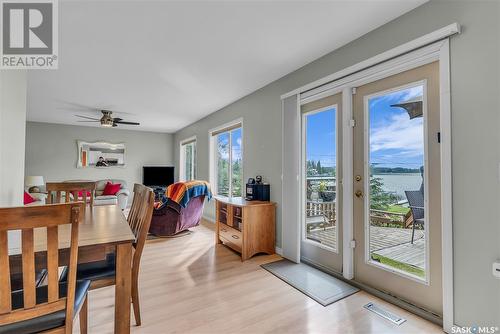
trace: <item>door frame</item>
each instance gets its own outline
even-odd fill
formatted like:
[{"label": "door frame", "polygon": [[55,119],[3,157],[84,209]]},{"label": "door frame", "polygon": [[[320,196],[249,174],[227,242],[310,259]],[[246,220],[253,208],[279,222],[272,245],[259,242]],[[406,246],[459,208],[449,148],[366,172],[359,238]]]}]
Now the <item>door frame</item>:
[{"label": "door frame", "polygon": [[355,243],[353,236],[353,177],[352,173],[353,163],[352,146],[353,142],[352,129],[355,125],[352,116],[352,96],[355,91],[356,87],[439,60],[440,114],[441,150],[441,210],[442,232],[442,260],[443,328],[445,332],[450,332],[454,325],[453,292],[453,234],[452,211],[452,190],[451,129],[450,59],[449,37],[460,32],[460,26],[456,23],[390,50],[281,96],[282,99],[295,94],[300,97],[298,105],[316,100],[339,91],[343,91],[343,145],[342,149],[343,155],[342,167],[344,172],[342,180],[337,182],[342,185],[343,195],[343,276],[347,279],[353,279],[354,257],[353,250]]}]

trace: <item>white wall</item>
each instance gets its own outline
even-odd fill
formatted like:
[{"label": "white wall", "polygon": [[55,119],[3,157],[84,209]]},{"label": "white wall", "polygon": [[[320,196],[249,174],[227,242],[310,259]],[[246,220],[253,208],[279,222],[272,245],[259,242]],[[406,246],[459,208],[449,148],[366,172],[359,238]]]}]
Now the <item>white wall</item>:
[{"label": "white wall", "polygon": [[26,104],[26,72],[18,70],[9,70],[5,71],[0,71],[0,207],[11,206],[18,206],[23,204],[25,140]]},{"label": "white wall", "polygon": [[[115,129],[43,123],[26,122],[26,175],[43,175],[46,182],[75,179],[96,180],[108,178],[124,179],[127,183],[129,190],[133,191],[133,183],[142,183],[142,166],[147,165],[173,165],[173,135],[164,133],[145,132]],[[125,158],[126,167],[94,168],[77,168],[77,140],[94,141],[105,141],[115,143],[124,142],[126,147]]]},{"label": "white wall", "polygon": [[454,22],[460,23],[463,27],[462,34],[451,39],[451,74],[453,150],[453,186],[455,313],[457,324],[465,326],[500,326],[500,281],[493,277],[491,268],[493,260],[500,259],[500,226],[498,209],[500,201],[499,164],[500,160],[499,64],[500,54],[500,5],[498,1],[430,1],[422,6],[270,84],[191,125],[175,133],[175,158],[177,164],[179,159],[178,144],[180,140],[196,135],[198,140],[197,178],[208,179],[208,130],[231,120],[242,117],[244,121],[244,179],[261,173],[271,184],[272,200],[278,202],[277,227],[277,245],[281,246],[281,106],[280,95]]}]

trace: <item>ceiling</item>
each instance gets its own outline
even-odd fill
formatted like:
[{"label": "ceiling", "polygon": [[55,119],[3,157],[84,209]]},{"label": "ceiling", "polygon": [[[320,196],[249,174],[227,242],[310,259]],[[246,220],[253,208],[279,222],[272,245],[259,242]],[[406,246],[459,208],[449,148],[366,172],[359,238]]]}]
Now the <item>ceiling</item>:
[{"label": "ceiling", "polygon": [[228,1],[61,1],[59,5],[59,70],[29,70],[28,79],[28,120],[43,122],[98,126],[98,123],[78,123],[75,114],[93,117],[101,114],[89,108],[101,108],[119,111],[115,116],[130,121],[140,121],[140,126],[119,126],[123,128],[146,131],[174,132],[225,106],[426,2],[426,0],[388,1]]}]

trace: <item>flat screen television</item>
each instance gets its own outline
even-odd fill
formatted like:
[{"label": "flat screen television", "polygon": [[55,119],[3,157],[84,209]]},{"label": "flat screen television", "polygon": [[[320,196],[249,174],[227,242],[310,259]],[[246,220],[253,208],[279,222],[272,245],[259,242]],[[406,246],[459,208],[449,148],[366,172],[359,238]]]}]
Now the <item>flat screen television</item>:
[{"label": "flat screen television", "polygon": [[166,187],[174,183],[174,167],[170,166],[143,166],[143,184],[146,186],[157,186]]}]

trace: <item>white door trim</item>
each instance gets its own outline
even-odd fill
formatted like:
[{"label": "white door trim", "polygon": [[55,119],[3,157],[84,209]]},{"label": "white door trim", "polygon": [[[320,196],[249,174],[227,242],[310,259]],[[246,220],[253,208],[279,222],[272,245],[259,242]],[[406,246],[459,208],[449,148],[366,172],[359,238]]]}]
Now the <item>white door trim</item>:
[{"label": "white door trim", "polygon": [[343,177],[341,182],[343,193],[343,244],[343,276],[347,279],[353,279],[354,275],[354,243],[353,214],[353,154],[353,130],[352,97],[352,89],[348,87],[343,89],[343,138],[343,145],[342,149],[343,155]]},{"label": "white door trim", "polygon": [[451,97],[450,74],[450,58],[449,39],[445,39],[441,48],[439,56],[440,65],[439,63],[440,73],[439,77],[440,83],[440,116],[441,138],[441,203],[442,235],[442,259],[443,303],[443,329],[449,334],[454,325],[454,304],[453,287],[454,283],[453,274],[453,232],[452,215],[453,211],[452,196],[452,145],[451,140],[452,136],[451,115]]}]

